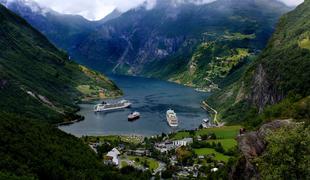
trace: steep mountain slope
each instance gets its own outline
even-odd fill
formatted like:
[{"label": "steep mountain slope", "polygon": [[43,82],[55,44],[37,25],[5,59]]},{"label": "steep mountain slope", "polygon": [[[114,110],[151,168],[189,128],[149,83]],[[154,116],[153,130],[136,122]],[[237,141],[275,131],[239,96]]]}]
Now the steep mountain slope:
[{"label": "steep mountain slope", "polygon": [[78,16],[63,15],[44,8],[31,1],[31,5],[23,0],[16,0],[9,3],[5,3],[7,7],[21,15],[50,39],[53,43],[69,52],[78,62],[101,71],[108,72],[156,77],[207,90],[213,90],[235,81],[243,71],[245,66],[251,61],[251,57],[259,52],[265,45],[273,30],[274,25],[278,17],[290,9],[283,4],[275,0],[270,1],[262,0],[218,0],[208,4],[197,1],[156,0],[156,5],[150,9],[150,4],[146,3],[123,14],[116,10],[102,20],[95,22],[90,22]]},{"label": "steep mountain slope", "polygon": [[49,123],[59,122],[76,118],[74,114],[77,108],[73,101],[86,96],[99,98],[98,92],[91,95],[79,91],[80,85],[92,87],[94,92],[98,88],[97,90],[106,89],[102,93],[109,96],[118,95],[120,92],[115,85],[103,76],[84,67],[77,65],[69,60],[65,53],[61,52],[49,43],[47,39],[36,30],[31,27],[27,22],[0,5],[0,145],[0,179],[113,179],[121,179],[126,178],[119,174],[116,170],[105,167],[100,163],[95,154],[89,147],[76,138],[59,130]]},{"label": "steep mountain slope", "polygon": [[33,1],[17,0],[12,1],[2,0],[0,2],[6,6],[9,9],[23,17],[25,19],[34,27],[49,38],[57,47],[67,50],[71,49],[73,45],[77,42],[90,31],[94,28],[94,24],[80,16],[70,15],[66,15],[60,14],[48,8],[42,7]]},{"label": "steep mountain slope", "polygon": [[4,5],[9,9],[16,13],[28,21],[31,25],[37,29],[47,37],[52,42],[58,47],[69,51],[74,48],[76,44],[80,42],[82,38],[86,36],[91,32],[98,26],[101,25],[107,21],[116,18],[122,13],[116,10],[109,15],[103,19],[99,21],[90,21],[81,16],[77,15],[61,14],[50,9],[46,7],[43,7],[34,1],[30,0],[0,0],[0,3]]},{"label": "steep mountain slope", "polygon": [[2,111],[18,113],[31,117],[44,117],[51,121],[59,121],[63,117],[70,117],[78,108],[72,103],[78,100],[96,98],[100,96],[114,96],[121,93],[114,84],[105,77],[71,61],[65,53],[61,52],[49,43],[47,39],[34,29],[24,20],[9,12],[1,5],[0,18],[0,53],[0,67],[1,71],[0,78],[0,93],[1,97],[0,106]]},{"label": "steep mountain slope", "polygon": [[[258,123],[263,120],[277,118],[287,118],[304,119],[309,120],[310,116],[310,90],[310,52],[309,48],[310,28],[310,1],[307,0],[293,11],[283,16],[279,22],[276,31],[270,40],[266,48],[254,63],[246,72],[241,80],[222,91],[209,98],[209,102],[220,110],[224,120],[235,121],[241,121],[246,119],[250,122],[254,122]],[[259,111],[263,114],[258,118],[256,117]]]},{"label": "steep mountain slope", "polygon": [[113,178],[120,179],[120,178],[116,171],[102,166],[98,160],[94,152],[86,145],[74,137],[63,132],[48,124],[18,116],[11,114],[7,114],[0,111],[0,141],[1,145],[0,150],[0,179],[15,179],[11,177],[24,177],[30,179],[85,179],[105,178],[109,179]]},{"label": "steep mountain slope", "polygon": [[[85,64],[91,67],[98,68],[104,71],[112,71],[118,73],[149,76],[167,79],[189,85],[211,85],[213,80],[224,78],[234,68],[239,69],[238,65],[245,64],[246,58],[264,47],[269,37],[273,31],[273,27],[279,16],[289,10],[285,5],[277,1],[253,0],[219,0],[209,4],[199,4],[188,1],[171,1],[158,0],[156,5],[153,9],[148,9],[144,6],[133,9],[121,15],[120,17],[106,23],[79,44],[74,54]],[[211,71],[209,76],[205,71]],[[228,64],[226,67],[219,64]],[[213,70],[218,67],[219,71]]]}]

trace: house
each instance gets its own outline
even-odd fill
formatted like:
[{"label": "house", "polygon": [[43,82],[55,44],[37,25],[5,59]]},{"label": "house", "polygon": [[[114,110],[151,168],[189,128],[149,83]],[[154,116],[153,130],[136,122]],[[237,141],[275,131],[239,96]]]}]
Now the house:
[{"label": "house", "polygon": [[217,172],[218,170],[218,168],[213,168],[212,167],[211,172]]},{"label": "house", "polygon": [[192,143],[193,143],[193,139],[191,138],[183,138],[185,139],[173,141],[173,145],[178,147],[181,146],[186,146]]},{"label": "house", "polygon": [[161,152],[162,153],[167,152],[171,150],[176,148],[173,143],[172,141],[164,141],[166,142],[157,143],[155,144],[155,148]]},{"label": "house", "polygon": [[201,155],[197,157],[200,159],[204,159],[205,157]]},{"label": "house", "polygon": [[128,150],[127,153],[128,155],[139,156],[150,156],[150,151],[145,149],[139,149],[135,150]]},{"label": "house", "polygon": [[112,150],[108,152],[106,156],[105,155],[104,160],[105,164],[111,165],[115,165],[118,166],[119,164],[119,158],[120,152],[115,148],[112,149]]}]

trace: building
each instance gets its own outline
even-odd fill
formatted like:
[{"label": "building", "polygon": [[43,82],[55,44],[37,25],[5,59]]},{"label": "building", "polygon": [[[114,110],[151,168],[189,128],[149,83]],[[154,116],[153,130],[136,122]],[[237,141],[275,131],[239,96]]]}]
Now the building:
[{"label": "building", "polygon": [[166,142],[157,143],[155,144],[155,148],[161,152],[162,153],[167,152],[176,148],[172,141],[164,141]]},{"label": "building", "polygon": [[191,138],[183,138],[185,139],[173,141],[173,145],[178,147],[181,146],[186,146],[192,143],[193,143],[193,139]]},{"label": "building", "polygon": [[114,165],[118,166],[119,164],[119,158],[120,152],[115,148],[114,148],[109,152],[108,152],[104,159],[105,160],[105,164]]},{"label": "building", "polygon": [[127,151],[127,155],[140,156],[150,156],[150,151],[145,149],[139,149],[135,150],[129,150]]}]

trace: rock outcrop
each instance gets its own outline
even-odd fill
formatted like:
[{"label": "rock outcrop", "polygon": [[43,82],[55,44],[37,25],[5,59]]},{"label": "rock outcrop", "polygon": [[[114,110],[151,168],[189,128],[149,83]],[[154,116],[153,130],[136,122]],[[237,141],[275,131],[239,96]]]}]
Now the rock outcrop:
[{"label": "rock outcrop", "polygon": [[256,70],[255,74],[253,78],[252,93],[250,98],[253,104],[258,107],[260,112],[262,112],[266,105],[275,104],[282,100],[284,97],[283,92],[279,92],[279,91],[274,85],[269,78],[269,76],[266,71],[266,70],[262,64],[259,64]]},{"label": "rock outcrop", "polygon": [[254,163],[253,165],[253,160],[257,157],[261,155],[265,150],[267,145],[265,138],[268,134],[282,127],[283,127],[287,126],[291,124],[291,120],[278,120],[262,125],[261,128],[257,131],[251,132],[245,133],[247,134],[239,135],[237,138],[238,143],[238,147],[241,153],[241,157],[238,161],[236,165],[233,169],[230,175],[230,179],[260,179],[260,175]]}]

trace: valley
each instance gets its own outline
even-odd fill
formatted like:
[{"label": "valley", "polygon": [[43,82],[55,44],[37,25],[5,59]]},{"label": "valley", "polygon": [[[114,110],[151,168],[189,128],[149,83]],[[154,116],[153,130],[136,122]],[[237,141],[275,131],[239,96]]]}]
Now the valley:
[{"label": "valley", "polygon": [[[198,128],[204,118],[208,118],[208,112],[200,107],[202,106],[201,102],[208,97],[209,93],[196,92],[194,89],[185,87],[177,84],[150,78],[134,77],[127,76],[111,75],[110,79],[117,84],[124,94],[120,99],[104,100],[108,102],[116,102],[114,101],[125,99],[132,103],[131,107],[125,109],[110,111],[93,113],[94,105],[103,102],[101,101],[97,101],[91,104],[82,104],[80,112],[78,114],[86,118],[82,121],[68,126],[59,127],[64,131],[80,137],[84,135],[136,135],[150,136],[155,135],[183,130],[189,130]],[[179,126],[175,128],[169,127],[166,118],[166,111],[171,107],[177,114],[179,121]],[[128,114],[135,111],[141,112],[141,118],[130,123],[127,118]]]},{"label": "valley", "polygon": [[146,4],[142,5],[123,13],[113,11],[108,17],[98,21],[89,21],[80,16],[63,15],[42,7],[33,2],[38,11],[32,11],[32,7],[28,6],[20,0],[6,3],[9,8],[26,19],[35,27],[48,37],[55,45],[67,51],[69,55],[80,63],[101,72],[158,78],[175,82],[207,91],[213,91],[237,80],[256,55],[263,49],[272,33],[279,17],[291,9],[282,3],[275,0],[269,1],[262,0],[258,2],[251,0],[240,1],[220,0],[210,3],[198,5],[194,3],[188,2],[174,4],[173,1],[157,0],[156,5],[152,9],[148,9]]},{"label": "valley", "polygon": [[[308,179],[310,175],[310,135],[309,131],[310,109],[310,0],[306,0],[296,7],[279,0],[217,0],[213,1],[187,0],[164,0],[146,1],[128,9],[114,7],[106,17],[95,21],[87,19],[85,13],[67,13],[55,11],[55,6],[45,6],[37,0],[0,0],[0,179],[114,179],[247,179]],[[78,8],[91,8],[76,1],[68,10]]]}]

